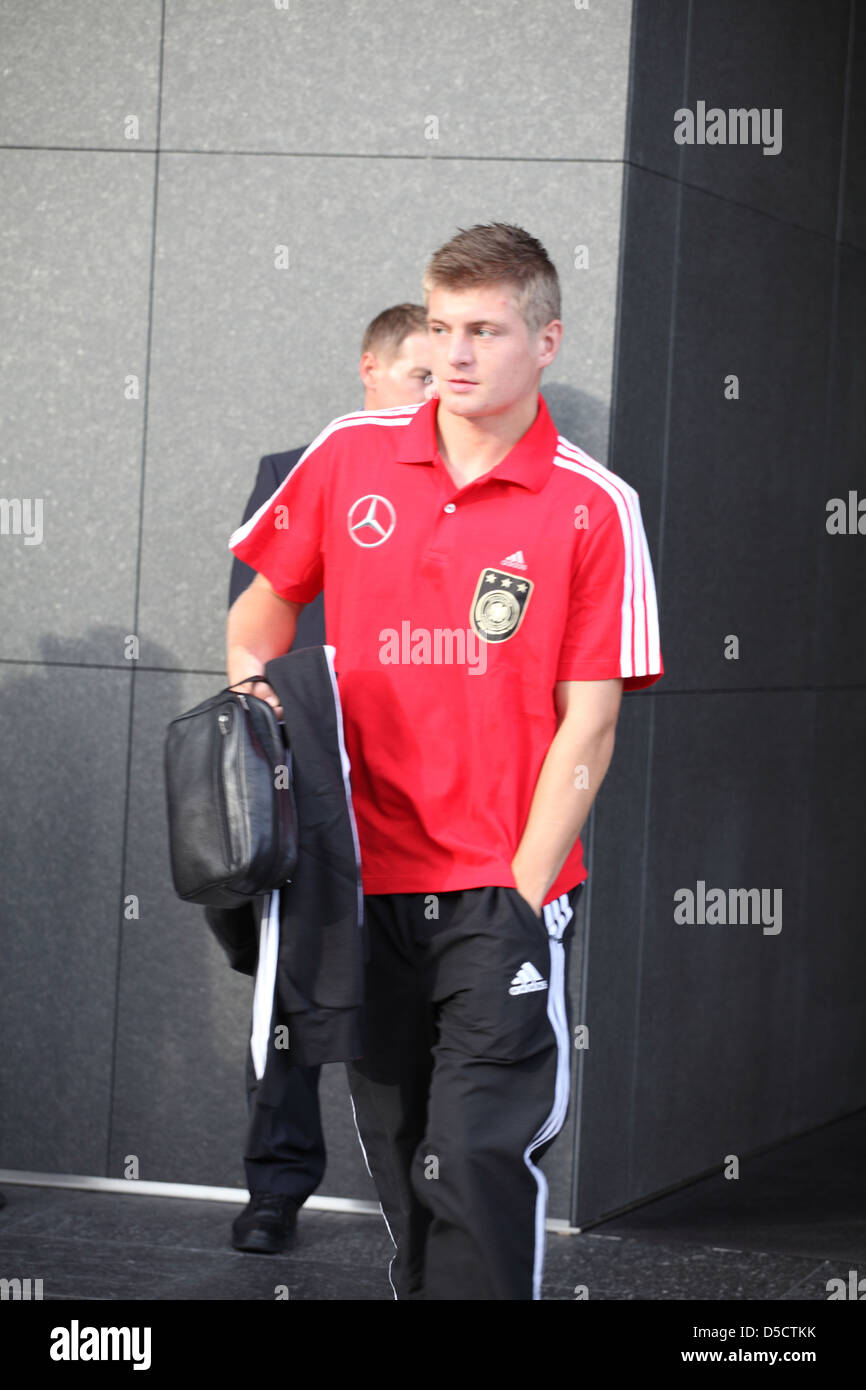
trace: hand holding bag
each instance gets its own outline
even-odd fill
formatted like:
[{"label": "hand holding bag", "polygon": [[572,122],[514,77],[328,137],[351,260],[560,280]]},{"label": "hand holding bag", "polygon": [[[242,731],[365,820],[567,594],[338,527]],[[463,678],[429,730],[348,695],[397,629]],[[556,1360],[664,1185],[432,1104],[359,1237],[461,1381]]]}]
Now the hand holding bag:
[{"label": "hand holding bag", "polygon": [[169,723],[165,744],[165,768],[171,864],[175,891],[183,900],[208,906],[231,907],[282,886],[295,870],[298,854],[297,821],[291,781],[291,753],[272,707],[265,701],[229,687]]}]

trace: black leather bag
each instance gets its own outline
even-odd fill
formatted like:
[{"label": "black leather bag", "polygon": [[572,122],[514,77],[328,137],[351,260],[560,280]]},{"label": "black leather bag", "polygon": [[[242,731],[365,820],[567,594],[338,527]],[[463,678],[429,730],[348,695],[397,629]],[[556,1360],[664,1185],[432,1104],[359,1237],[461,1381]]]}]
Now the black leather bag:
[{"label": "black leather bag", "polygon": [[208,906],[231,907],[282,886],[295,870],[298,852],[296,811],[291,782],[291,753],[272,707],[262,699],[227,688],[169,723],[165,743],[165,767],[171,864],[175,891],[183,900]]}]

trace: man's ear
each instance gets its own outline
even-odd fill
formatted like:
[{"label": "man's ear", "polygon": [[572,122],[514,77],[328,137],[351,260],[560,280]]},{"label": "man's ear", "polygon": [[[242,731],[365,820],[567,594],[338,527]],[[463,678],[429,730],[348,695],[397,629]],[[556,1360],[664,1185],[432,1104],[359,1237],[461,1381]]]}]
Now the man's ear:
[{"label": "man's ear", "polygon": [[539,334],[538,345],[542,368],[550,365],[557,355],[563,336],[563,323],[559,320],[551,320]]},{"label": "man's ear", "polygon": [[367,390],[376,387],[376,370],[378,367],[378,361],[375,355],[371,351],[367,351],[362,354],[359,366],[359,372],[362,383]]}]

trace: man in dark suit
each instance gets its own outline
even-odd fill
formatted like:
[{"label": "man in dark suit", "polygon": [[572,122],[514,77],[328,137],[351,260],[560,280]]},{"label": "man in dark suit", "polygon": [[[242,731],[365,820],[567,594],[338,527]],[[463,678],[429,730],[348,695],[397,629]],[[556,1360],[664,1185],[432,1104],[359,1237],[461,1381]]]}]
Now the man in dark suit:
[{"label": "man in dark suit", "polygon": [[[233,1248],[254,1253],[279,1253],[293,1239],[298,1209],[320,1184],[325,1170],[326,1156],[318,1098],[319,1068],[289,1065],[289,1051],[270,1048],[264,1075],[257,1081],[250,1054],[246,1065],[250,1121],[244,1158],[250,1201],[232,1225]],[[365,389],[364,410],[376,410],[423,401],[430,376],[427,342],[426,310],[420,305],[404,303],[382,311],[368,326],[364,334],[359,371]],[[257,955],[255,920],[250,906],[232,910],[206,909],[207,919],[236,969],[254,975]],[[306,447],[263,457],[241,524],[245,523],[270,499],[306,451]],[[319,595],[299,616],[293,649],[325,643],[323,593]],[[230,581],[229,607],[251,582],[256,572],[235,558]]]}]

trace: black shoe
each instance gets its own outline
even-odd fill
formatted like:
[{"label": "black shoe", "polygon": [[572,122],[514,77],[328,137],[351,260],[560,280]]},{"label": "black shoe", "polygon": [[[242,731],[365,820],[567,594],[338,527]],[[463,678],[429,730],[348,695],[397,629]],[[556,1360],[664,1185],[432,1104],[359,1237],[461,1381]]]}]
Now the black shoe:
[{"label": "black shoe", "polygon": [[248,1205],[232,1224],[232,1247],[238,1250],[266,1254],[278,1254],[294,1242],[298,1207],[293,1199],[283,1194],[266,1191],[252,1192]]}]

